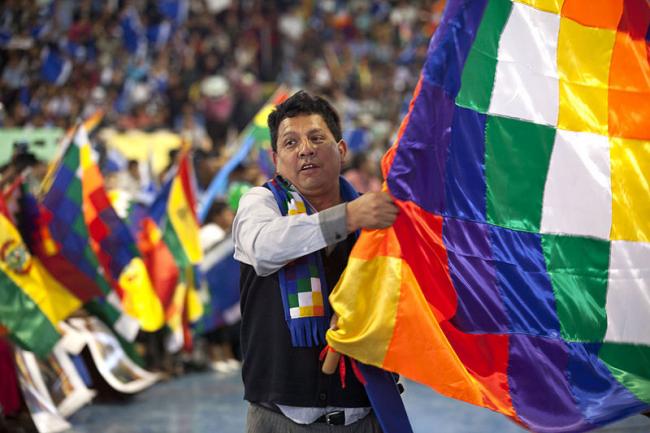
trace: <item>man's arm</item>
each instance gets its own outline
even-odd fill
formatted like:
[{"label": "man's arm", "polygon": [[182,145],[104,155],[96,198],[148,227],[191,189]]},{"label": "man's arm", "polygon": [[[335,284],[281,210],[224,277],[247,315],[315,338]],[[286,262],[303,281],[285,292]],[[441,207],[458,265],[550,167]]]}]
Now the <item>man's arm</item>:
[{"label": "man's arm", "polygon": [[233,238],[235,245],[235,258],[254,267],[257,274],[263,276],[268,275],[278,270],[290,261],[344,240],[348,234],[362,228],[374,229],[389,227],[394,222],[398,211],[390,196],[383,192],[368,193],[348,203],[344,203],[311,215],[302,214],[289,216],[282,216],[271,190],[261,187],[255,187],[242,197],[233,226]]},{"label": "man's arm", "polygon": [[235,258],[254,267],[257,274],[263,276],[268,275],[278,270],[290,261],[308,254],[347,238],[345,203],[311,215],[303,214],[288,216],[282,216],[271,190],[261,187],[255,187],[242,197],[233,225],[233,238],[235,245]]}]

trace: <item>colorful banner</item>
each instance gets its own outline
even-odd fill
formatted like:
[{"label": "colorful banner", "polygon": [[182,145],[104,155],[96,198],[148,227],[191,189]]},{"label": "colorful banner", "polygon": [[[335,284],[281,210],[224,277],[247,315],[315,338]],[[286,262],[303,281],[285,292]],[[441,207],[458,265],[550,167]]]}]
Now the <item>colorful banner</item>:
[{"label": "colorful banner", "polygon": [[130,341],[135,337],[134,327],[129,324],[135,318],[144,330],[157,330],[163,325],[164,319],[160,303],[154,291],[134,240],[127,226],[117,215],[110,203],[104,187],[104,182],[94,159],[84,124],[80,124],[71,136],[70,141],[62,155],[40,205],[26,200],[26,214],[31,216],[28,220],[37,230],[31,230],[34,250],[56,278],[86,303],[105,297],[109,303],[96,303],[94,312],[102,317]]},{"label": "colorful banner", "polygon": [[80,300],[58,283],[38,260],[30,254],[17,229],[9,218],[8,214],[2,211],[4,205],[0,202],[0,323],[9,330],[11,338],[21,346],[35,352],[41,357],[46,356],[60,337],[56,324],[67,317],[81,306]]},{"label": "colorful banner", "polygon": [[[148,235],[152,236],[153,248],[152,252],[163,253],[156,245],[162,240],[174,259],[175,266],[178,270],[178,279],[172,295],[168,289],[165,298],[171,300],[165,311],[166,321],[173,332],[168,345],[168,351],[175,352],[183,346],[187,348],[191,347],[191,339],[188,326],[188,322],[196,322],[203,314],[203,305],[199,299],[196,269],[201,264],[202,256],[199,239],[199,226],[196,214],[194,179],[189,151],[187,147],[182,150],[175,174],[163,187],[149,209],[148,217],[155,226],[151,226]],[[166,259],[165,254],[155,257],[161,259]],[[162,238],[157,237],[161,234]]]},{"label": "colorful banner", "polygon": [[382,160],[386,186],[401,210],[392,228],[363,232],[352,253],[347,269],[330,299],[339,317],[339,331],[329,331],[328,342],[338,351],[428,385],[443,394],[500,412],[529,430],[539,432],[583,432],[650,408],[650,273],[650,104],[650,64],[647,57],[650,10],[645,0],[597,2],[519,0],[448,1],[443,20],[430,45],[428,57],[396,142]]}]

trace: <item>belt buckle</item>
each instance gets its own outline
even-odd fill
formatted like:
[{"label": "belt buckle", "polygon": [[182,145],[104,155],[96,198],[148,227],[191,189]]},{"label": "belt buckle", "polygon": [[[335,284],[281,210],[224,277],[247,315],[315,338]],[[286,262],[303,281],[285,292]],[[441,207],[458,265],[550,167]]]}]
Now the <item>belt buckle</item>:
[{"label": "belt buckle", "polygon": [[338,410],[336,411],[330,412],[326,414],[325,415],[325,420],[326,424],[331,425],[344,425],[345,423],[345,412],[342,410]]}]

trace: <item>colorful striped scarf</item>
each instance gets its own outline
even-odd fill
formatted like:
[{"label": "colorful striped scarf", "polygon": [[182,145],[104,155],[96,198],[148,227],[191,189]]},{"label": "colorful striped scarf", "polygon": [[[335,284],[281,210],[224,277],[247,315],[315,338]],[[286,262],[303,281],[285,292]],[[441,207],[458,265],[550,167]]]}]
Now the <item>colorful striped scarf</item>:
[{"label": "colorful striped scarf", "polygon": [[[320,250],[294,260],[283,267],[278,273],[285,316],[289,329],[294,347],[312,347],[325,344],[325,334],[328,328],[332,313],[328,299],[329,291]],[[282,215],[312,214],[316,211],[312,207],[296,188],[277,174],[276,177],[263,185],[273,193]],[[358,197],[358,193],[354,189],[344,178],[339,177],[341,196],[344,202],[350,201]]]}]

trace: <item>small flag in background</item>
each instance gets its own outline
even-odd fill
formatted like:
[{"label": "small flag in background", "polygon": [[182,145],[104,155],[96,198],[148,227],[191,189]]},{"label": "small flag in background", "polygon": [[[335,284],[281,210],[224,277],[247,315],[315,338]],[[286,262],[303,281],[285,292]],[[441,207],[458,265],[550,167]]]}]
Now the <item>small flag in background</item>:
[{"label": "small flag in background", "polygon": [[81,302],[56,281],[36,258],[31,255],[4,206],[4,199],[0,193],[0,323],[8,329],[13,340],[26,349],[43,358],[50,352],[60,337],[56,324],[67,317],[81,306]]},{"label": "small flag in background", "polygon": [[42,219],[46,223],[49,236],[52,240],[52,253],[60,253],[90,279],[103,295],[110,293],[111,289],[104,277],[96,256],[89,242],[90,238],[89,228],[84,217],[83,204],[84,196],[83,192],[80,147],[76,144],[77,134],[75,133],[63,154],[49,189],[43,194],[41,210]]},{"label": "small flag in background", "polygon": [[66,83],[72,71],[72,62],[56,50],[52,49],[49,47],[45,47],[42,52],[41,69],[41,75],[43,79],[52,84],[59,86]]},{"label": "small flag in background", "polygon": [[240,299],[239,278],[240,269],[239,264],[234,258],[234,246],[232,238],[229,234],[227,237],[208,250],[201,265],[201,271],[210,294],[209,308],[195,327],[202,332],[210,331],[220,326],[231,325],[237,322],[241,316],[239,304]]},{"label": "small flag in background", "polygon": [[165,243],[160,229],[152,218],[148,214],[147,208],[139,204],[135,204],[131,208],[129,215],[129,222],[132,232],[136,238],[138,246],[150,275],[155,290],[164,311],[167,311],[180,278],[180,271],[171,252]]},{"label": "small flag in background", "polygon": [[116,264],[124,263],[128,248],[111,258],[110,262],[106,261],[104,255],[101,267],[97,253],[105,254],[98,246],[102,239],[111,240],[109,226],[101,220],[100,215],[103,208],[100,193],[103,189],[98,189],[99,178],[87,176],[84,170],[89,164],[88,150],[83,150],[88,143],[84,125],[79,125],[75,133],[70,135],[70,140],[55,170],[48,189],[44,194],[37,213],[40,238],[42,248],[36,250],[52,274],[70,290],[74,293],[81,292],[84,302],[92,300],[98,314],[126,338],[131,341],[136,335],[139,325],[130,315],[124,314],[123,307],[107,279],[113,277],[108,273],[118,269]]},{"label": "small flag in background", "polygon": [[111,203],[104,186],[104,181],[94,157],[84,125],[80,125],[72,145],[78,147],[83,195],[83,213],[90,237],[90,243],[102,266],[105,277],[120,295],[126,313],[138,319],[143,330],[151,332],[160,329],[164,323],[164,317],[160,301],[156,295],[134,239],[131,234],[127,225],[117,214]]},{"label": "small flag in background", "polygon": [[188,0],[161,0],[159,3],[159,10],[165,17],[169,19],[177,26],[181,25],[187,18],[189,6]]},{"label": "small flag in background", "polygon": [[255,139],[254,151],[257,155],[256,159],[259,166],[267,177],[272,178],[275,172],[275,167],[272,161],[271,154],[270,132],[268,128],[267,121],[268,116],[273,109],[289,97],[289,89],[284,86],[280,86],[255,116],[250,124],[241,134],[243,142],[248,135]]},{"label": "small flag in background", "polygon": [[[175,175],[165,184],[149,209],[149,216],[156,227],[149,227],[152,241],[157,240],[157,227],[167,249],[172,255],[178,271],[179,280],[166,310],[166,319],[173,332],[172,342],[169,347],[171,351],[176,351],[183,345],[188,348],[190,344],[188,322],[196,322],[203,313],[203,307],[198,295],[198,266],[203,258],[199,240],[199,225],[197,220],[194,182],[192,166],[189,154],[189,149],[186,145],[181,151]],[[157,248],[158,258],[165,259],[165,249]]]},{"label": "small flag in background", "polygon": [[124,48],[132,55],[145,55],[147,47],[146,33],[137,11],[134,7],[128,7],[124,13],[120,20],[120,27],[122,31],[122,40]]},{"label": "small flag in background", "polygon": [[172,36],[172,27],[169,21],[164,20],[156,24],[152,25],[147,28],[146,35],[147,41],[150,47],[152,47],[157,50],[159,50],[163,48]]},{"label": "small flag in background", "polygon": [[330,299],[339,317],[339,330],[328,332],[328,342],[338,351],[428,385],[443,394],[498,411],[533,432],[582,432],[650,408],[650,275],[650,107],[650,74],[647,34],[650,23],[650,8],[645,0],[614,1],[450,0],[429,48],[428,57],[396,141],[382,161],[386,184],[401,212],[389,229],[363,232],[350,257],[348,267]]},{"label": "small flag in background", "polygon": [[199,227],[196,215],[196,203],[193,182],[193,172],[189,152],[186,146],[182,151],[175,174],[162,189],[150,209],[150,215],[161,229],[166,242],[170,247],[177,261],[181,266],[190,265],[199,265],[202,258],[202,254],[199,241]]}]

